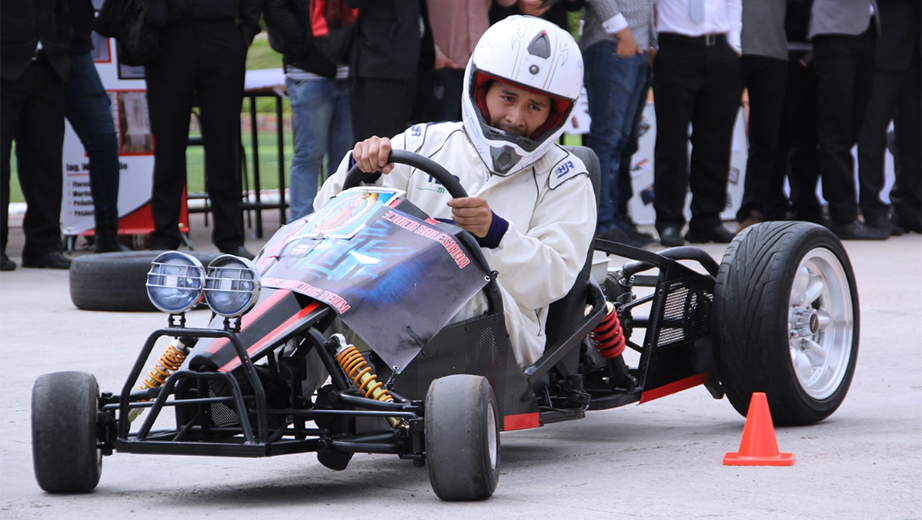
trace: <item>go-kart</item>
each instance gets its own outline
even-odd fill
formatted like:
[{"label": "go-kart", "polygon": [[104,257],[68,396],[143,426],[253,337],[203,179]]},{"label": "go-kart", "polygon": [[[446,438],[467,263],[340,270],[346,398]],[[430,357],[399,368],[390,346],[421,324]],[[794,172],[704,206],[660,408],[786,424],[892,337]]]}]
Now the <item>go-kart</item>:
[{"label": "go-kart", "polygon": [[[252,457],[314,452],[324,466],[344,470],[353,453],[389,453],[427,467],[432,488],[442,500],[474,500],[489,498],[496,488],[500,466],[500,433],[585,417],[586,412],[646,402],[701,384],[745,416],[752,392],[766,392],[776,425],[811,424],[830,416],[844,400],[854,371],[858,349],[859,308],[854,274],[840,241],[823,227],[804,223],[764,223],[745,230],[731,242],[720,265],[699,248],[683,247],[653,252],[597,239],[570,294],[550,307],[545,353],[536,363],[520,369],[510,345],[497,278],[471,235],[450,223],[431,219],[395,190],[359,186],[364,174],[353,168],[342,193],[316,214],[279,229],[252,263],[237,257],[219,256],[206,268],[193,257],[177,252],[162,253],[151,265],[147,285],[153,304],[169,314],[167,327],[151,333],[119,393],[100,393],[94,376],[78,372],[49,373],[36,379],[32,399],[33,459],[39,487],[51,493],[89,492],[98,485],[104,456],[119,453]],[[390,160],[426,171],[454,197],[466,196],[458,181],[432,160],[395,150]],[[480,292],[489,304],[487,313],[445,325],[463,303]],[[184,313],[204,301],[214,312],[208,328],[187,328]],[[594,186],[598,187],[598,161],[588,148],[572,149],[587,164]],[[319,365],[330,377],[315,393],[310,380]],[[629,259],[618,269],[608,269],[610,254]],[[170,343],[160,357],[151,357],[160,338]],[[638,361],[626,361],[626,348]]]}]

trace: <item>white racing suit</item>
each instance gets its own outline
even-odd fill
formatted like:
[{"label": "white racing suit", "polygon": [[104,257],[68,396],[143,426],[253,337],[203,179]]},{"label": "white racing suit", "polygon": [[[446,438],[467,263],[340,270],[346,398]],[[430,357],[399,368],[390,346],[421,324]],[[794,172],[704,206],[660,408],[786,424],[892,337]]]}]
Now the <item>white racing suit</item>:
[{"label": "white racing suit", "polygon": [[[411,151],[433,160],[457,177],[469,196],[485,198],[494,214],[494,222],[487,239],[496,238],[505,221],[509,226],[499,236],[498,244],[481,244],[490,267],[497,272],[505,309],[505,320],[517,362],[523,367],[533,364],[543,353],[545,345],[545,326],[549,305],[568,293],[585,261],[596,224],[597,205],[586,167],[577,157],[558,146],[553,146],[546,155],[527,168],[504,176],[495,175],[486,169],[460,122],[416,125],[391,140],[393,149]],[[409,166],[397,164],[389,174],[380,176],[373,184],[404,190],[408,200],[435,219],[451,219],[451,208],[446,205],[451,197],[444,188],[427,174]],[[315,209],[322,207],[341,190],[350,165],[351,154],[347,154],[337,170],[323,185],[314,201]],[[487,310],[485,297],[481,291],[454,316],[452,322],[476,316]]]}]

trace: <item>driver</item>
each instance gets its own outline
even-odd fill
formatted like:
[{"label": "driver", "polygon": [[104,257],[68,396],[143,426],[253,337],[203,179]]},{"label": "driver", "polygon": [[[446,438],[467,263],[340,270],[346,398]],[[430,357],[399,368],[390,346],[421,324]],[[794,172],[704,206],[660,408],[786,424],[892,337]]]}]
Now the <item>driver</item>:
[{"label": "driver", "polygon": [[[385,175],[369,176],[365,183],[405,190],[407,199],[434,218],[449,219],[475,236],[492,268],[496,270],[505,308],[505,320],[517,361],[522,368],[533,363],[542,355],[545,345],[545,323],[549,305],[569,293],[585,261],[595,228],[597,204],[586,168],[579,159],[556,144],[581,92],[584,66],[578,46],[567,32],[542,19],[515,15],[493,25],[481,38],[465,70],[462,104],[463,122],[417,124],[395,138],[373,137],[357,144],[319,191],[313,206],[318,210],[341,190],[348,171],[354,164],[367,174],[379,171]],[[454,199],[427,174],[409,166],[385,163],[392,149],[411,151],[434,160],[456,176],[470,197]],[[487,311],[486,298],[480,292],[453,317],[455,322]]]}]

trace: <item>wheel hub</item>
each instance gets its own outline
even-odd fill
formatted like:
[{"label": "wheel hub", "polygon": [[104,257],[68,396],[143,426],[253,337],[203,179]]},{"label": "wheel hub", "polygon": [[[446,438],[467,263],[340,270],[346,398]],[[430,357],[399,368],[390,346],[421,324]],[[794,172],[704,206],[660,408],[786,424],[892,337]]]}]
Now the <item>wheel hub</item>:
[{"label": "wheel hub", "polygon": [[788,328],[791,359],[796,377],[805,392],[816,399],[826,399],[835,392],[847,371],[853,337],[853,305],[847,277],[843,265],[827,248],[816,248],[807,253],[796,270],[791,290]]}]

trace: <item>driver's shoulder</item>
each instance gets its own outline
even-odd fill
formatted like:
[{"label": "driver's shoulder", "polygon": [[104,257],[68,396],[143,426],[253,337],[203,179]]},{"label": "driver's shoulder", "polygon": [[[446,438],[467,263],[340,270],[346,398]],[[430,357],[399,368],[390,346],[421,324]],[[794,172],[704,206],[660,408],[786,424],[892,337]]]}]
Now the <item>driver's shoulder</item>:
[{"label": "driver's shoulder", "polygon": [[410,126],[404,133],[404,140],[405,150],[419,154],[428,157],[433,153],[444,147],[446,143],[449,139],[463,136],[462,122],[439,122],[437,123],[420,123]]},{"label": "driver's shoulder", "polygon": [[536,169],[547,175],[548,186],[551,190],[555,190],[566,182],[574,179],[589,180],[589,175],[587,167],[579,157],[570,151],[560,146],[555,144],[548,151],[536,164]]}]

